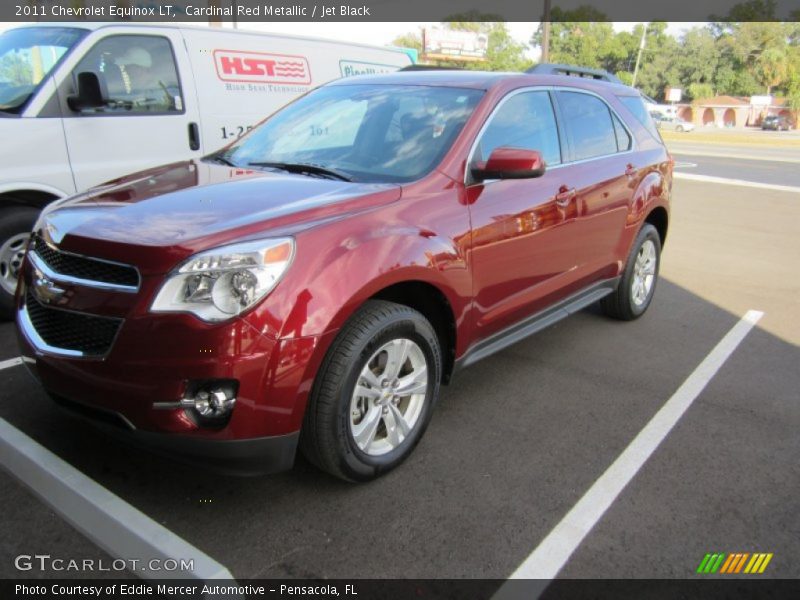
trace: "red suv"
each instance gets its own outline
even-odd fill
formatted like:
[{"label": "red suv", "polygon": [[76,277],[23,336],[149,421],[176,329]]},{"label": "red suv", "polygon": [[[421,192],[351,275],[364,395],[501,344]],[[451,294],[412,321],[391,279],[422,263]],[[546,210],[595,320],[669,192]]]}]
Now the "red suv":
[{"label": "red suv", "polygon": [[178,456],[199,459],[209,466],[253,473],[290,469],[298,447],[319,467],[346,480],[369,480],[398,465],[419,441],[431,417],[440,389],[457,371],[598,300],[609,315],[627,321],[643,314],[652,300],[666,231],[673,164],[636,90],[619,84],[559,75],[421,71],[339,80],[305,95],[226,148],[202,161],[177,163],[122,178],[53,205],[43,213],[32,235],[17,294],[17,330],[24,360],[56,402],[130,438]]}]

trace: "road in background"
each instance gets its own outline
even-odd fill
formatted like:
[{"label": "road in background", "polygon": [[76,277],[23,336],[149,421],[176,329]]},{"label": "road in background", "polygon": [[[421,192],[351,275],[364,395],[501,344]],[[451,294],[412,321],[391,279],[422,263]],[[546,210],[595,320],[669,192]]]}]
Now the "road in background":
[{"label": "road in background", "polygon": [[[671,153],[676,162],[675,167],[676,173],[684,173],[742,180],[773,185],[783,185],[800,187],[800,164],[790,165],[784,162],[779,162],[764,160],[755,160],[751,158],[734,158],[728,157],[684,154],[676,150]],[[750,193],[757,194],[757,190]]]}]

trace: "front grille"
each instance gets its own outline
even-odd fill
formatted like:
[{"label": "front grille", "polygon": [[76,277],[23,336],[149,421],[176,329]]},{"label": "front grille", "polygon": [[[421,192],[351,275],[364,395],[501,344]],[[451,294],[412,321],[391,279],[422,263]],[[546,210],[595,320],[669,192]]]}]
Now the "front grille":
[{"label": "front grille", "polygon": [[55,348],[78,351],[87,356],[103,356],[108,352],[122,323],[122,319],[84,314],[43,306],[29,290],[26,294],[26,308],[30,321],[39,337],[47,344]]},{"label": "front grille", "polygon": [[47,244],[39,235],[34,235],[31,242],[31,248],[55,273],[85,280],[132,287],[139,287],[139,275],[137,270],[133,267],[80,256],[58,250]]}]

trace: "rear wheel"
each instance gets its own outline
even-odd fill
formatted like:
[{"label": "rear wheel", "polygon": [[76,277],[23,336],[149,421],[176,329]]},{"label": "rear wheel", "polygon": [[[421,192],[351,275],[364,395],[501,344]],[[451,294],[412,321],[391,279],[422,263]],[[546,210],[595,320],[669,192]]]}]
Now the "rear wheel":
[{"label": "rear wheel", "polygon": [[682,132],[684,131],[684,127],[682,125],[678,125],[676,128],[677,133],[678,132]]},{"label": "rear wheel", "polygon": [[353,316],[334,341],[319,371],[307,410],[301,436],[301,448],[308,459],[322,469],[340,478],[352,481],[368,481],[396,467],[411,453],[427,426],[438,396],[442,359],[437,337],[432,327],[422,314],[408,307],[385,301],[369,301]]},{"label": "rear wheel", "polygon": [[611,317],[623,320],[633,320],[643,315],[651,303],[656,287],[660,263],[661,247],[659,234],[653,225],[645,223],[639,232],[629,255],[623,275],[616,290],[601,301],[602,308]]},{"label": "rear wheel", "polygon": [[9,320],[13,318],[14,310],[14,296],[17,284],[17,280],[31,230],[39,213],[37,209],[29,207],[11,207],[0,210],[0,319]]}]

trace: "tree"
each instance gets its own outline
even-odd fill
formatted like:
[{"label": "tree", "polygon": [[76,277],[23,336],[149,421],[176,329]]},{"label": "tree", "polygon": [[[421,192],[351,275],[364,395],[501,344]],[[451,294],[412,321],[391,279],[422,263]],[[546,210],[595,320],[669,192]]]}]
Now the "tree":
[{"label": "tree", "polygon": [[33,82],[33,74],[30,62],[24,59],[22,55],[18,53],[8,53],[0,62],[0,80],[6,81],[17,87],[29,85]]},{"label": "tree", "polygon": [[757,70],[755,74],[757,79],[766,87],[766,94],[770,95],[773,87],[777,86],[783,83],[788,79],[790,66],[788,57],[785,50],[777,47],[771,47],[764,50],[759,56],[755,63]]},{"label": "tree", "polygon": [[687,90],[688,96],[693,100],[706,99],[714,96],[714,89],[712,85],[708,83],[692,83],[688,85]]}]

